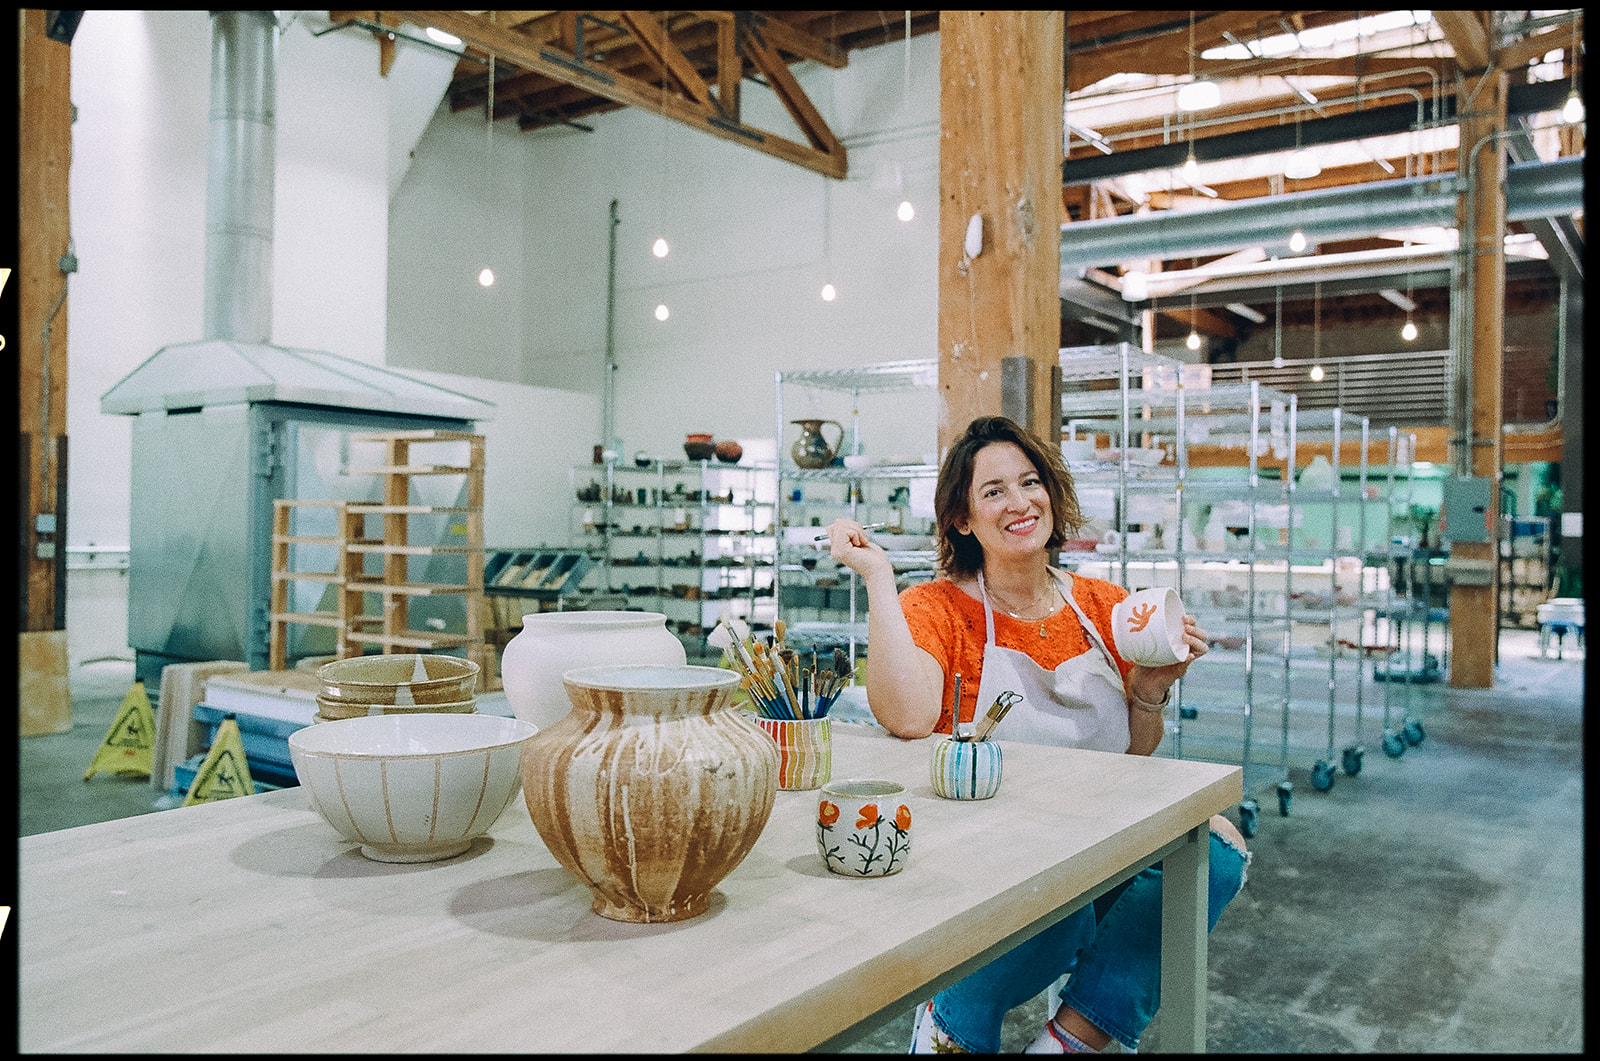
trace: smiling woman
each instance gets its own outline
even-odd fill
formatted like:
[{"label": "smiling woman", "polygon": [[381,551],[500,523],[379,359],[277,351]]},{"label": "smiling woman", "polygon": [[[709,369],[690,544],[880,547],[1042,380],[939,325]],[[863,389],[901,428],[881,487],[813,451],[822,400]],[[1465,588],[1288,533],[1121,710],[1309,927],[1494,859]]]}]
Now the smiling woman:
[{"label": "smiling woman", "polygon": [[[1055,568],[1050,561],[1083,521],[1069,472],[1057,451],[1004,416],[976,418],[949,449],[934,492],[940,578],[897,592],[891,562],[857,522],[840,518],[829,528],[832,556],[863,578],[868,598],[867,704],[883,727],[903,739],[948,732],[994,703],[1007,705],[1001,737],[1015,741],[1148,756],[1161,742],[1169,688],[1206,649],[1206,634],[1188,614],[1181,617],[1184,662],[1161,665],[1132,664],[1115,649],[1111,610],[1129,594],[1122,586]],[[1159,961],[1151,961],[1138,935],[1160,921],[1158,871],[1125,886],[1108,908],[1085,907],[1050,931],[1059,937],[1037,947],[1031,941],[948,988],[919,1010],[912,1051],[925,1052],[955,1046],[968,1051],[994,1051],[1005,1008],[1066,971],[1074,975],[1059,1009],[1036,1045],[1047,1048],[1068,1039],[1098,1050],[1114,1039],[1133,1048],[1158,1004]],[[1242,886],[1248,855],[1239,831],[1221,817],[1213,819],[1211,923]]]}]

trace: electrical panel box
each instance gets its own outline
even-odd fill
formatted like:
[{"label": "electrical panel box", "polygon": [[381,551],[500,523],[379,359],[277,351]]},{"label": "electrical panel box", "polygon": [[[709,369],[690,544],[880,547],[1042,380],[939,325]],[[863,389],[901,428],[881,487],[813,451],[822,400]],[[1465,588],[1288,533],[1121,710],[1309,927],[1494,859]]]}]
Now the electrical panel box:
[{"label": "electrical panel box", "polygon": [[1442,502],[1439,517],[1440,536],[1446,542],[1490,543],[1493,517],[1490,511],[1491,481],[1485,477],[1468,478],[1447,478],[1442,481]]}]

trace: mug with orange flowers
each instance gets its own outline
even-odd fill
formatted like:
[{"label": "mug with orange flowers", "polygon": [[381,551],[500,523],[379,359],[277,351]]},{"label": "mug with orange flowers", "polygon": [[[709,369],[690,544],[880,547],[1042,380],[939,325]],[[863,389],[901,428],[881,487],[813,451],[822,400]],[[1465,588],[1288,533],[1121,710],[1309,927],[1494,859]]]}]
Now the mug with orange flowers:
[{"label": "mug with orange flowers", "polygon": [[903,784],[883,779],[851,779],[831,782],[823,786],[818,806],[817,831],[818,852],[828,870],[839,875],[854,877],[886,876],[901,871],[909,857],[912,814]]}]

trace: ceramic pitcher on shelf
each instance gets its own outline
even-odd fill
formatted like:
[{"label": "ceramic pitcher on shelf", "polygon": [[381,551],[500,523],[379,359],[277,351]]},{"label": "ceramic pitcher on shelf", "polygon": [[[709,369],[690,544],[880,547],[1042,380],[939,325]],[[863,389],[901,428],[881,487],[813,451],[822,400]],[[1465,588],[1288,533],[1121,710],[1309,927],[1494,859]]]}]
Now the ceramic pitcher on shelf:
[{"label": "ceramic pitcher on shelf", "polygon": [[[843,427],[837,421],[818,419],[798,419],[791,422],[801,427],[801,435],[792,448],[791,453],[796,465],[803,469],[818,469],[828,467],[835,458],[843,436]],[[829,446],[823,434],[822,427],[827,424],[833,425],[838,433],[832,446]]]}]

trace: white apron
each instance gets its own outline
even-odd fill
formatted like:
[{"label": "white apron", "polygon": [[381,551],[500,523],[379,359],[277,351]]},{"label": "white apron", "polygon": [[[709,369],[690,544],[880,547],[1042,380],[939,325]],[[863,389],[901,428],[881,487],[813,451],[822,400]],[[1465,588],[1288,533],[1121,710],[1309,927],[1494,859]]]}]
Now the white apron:
[{"label": "white apron", "polygon": [[1092,645],[1087,651],[1063,662],[1051,672],[1020,651],[996,645],[994,619],[981,572],[976,577],[986,617],[986,639],[974,718],[981,719],[1001,693],[1008,690],[1021,694],[993,735],[997,739],[1122,753],[1127,751],[1130,741],[1127,700],[1121,676],[1101,635],[1073,598],[1069,574],[1053,570],[1067,602],[1076,614]]}]

